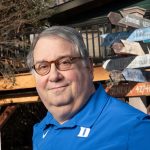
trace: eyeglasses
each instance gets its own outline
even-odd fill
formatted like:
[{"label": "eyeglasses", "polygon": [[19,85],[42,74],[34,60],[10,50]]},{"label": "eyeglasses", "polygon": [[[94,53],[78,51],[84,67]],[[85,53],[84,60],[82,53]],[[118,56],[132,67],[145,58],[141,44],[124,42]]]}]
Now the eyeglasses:
[{"label": "eyeglasses", "polygon": [[61,57],[55,60],[50,62],[46,61],[39,62],[32,66],[34,67],[32,67],[36,72],[36,73],[42,76],[47,75],[50,71],[52,62],[53,63],[54,63],[57,69],[61,71],[64,71],[72,69],[72,64],[76,63],[75,62],[75,60],[80,59],[82,59],[82,57],[73,57],[67,56],[65,57]]}]

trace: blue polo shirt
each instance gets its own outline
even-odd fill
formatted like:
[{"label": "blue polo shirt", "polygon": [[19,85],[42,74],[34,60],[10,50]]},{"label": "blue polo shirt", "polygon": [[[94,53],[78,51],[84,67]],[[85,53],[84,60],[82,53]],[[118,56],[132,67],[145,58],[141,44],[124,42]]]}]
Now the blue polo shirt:
[{"label": "blue polo shirt", "polygon": [[45,118],[39,123],[34,126],[33,139],[33,150],[150,150],[150,116],[145,114],[129,105],[108,95],[103,88],[101,84],[96,92],[92,95],[87,103],[73,118],[61,125],[54,119],[52,115],[48,112]]}]

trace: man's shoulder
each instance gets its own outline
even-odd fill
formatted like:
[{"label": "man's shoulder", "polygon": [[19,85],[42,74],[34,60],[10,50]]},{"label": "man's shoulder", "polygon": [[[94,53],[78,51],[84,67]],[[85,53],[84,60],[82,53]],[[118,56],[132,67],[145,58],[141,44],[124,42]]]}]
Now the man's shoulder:
[{"label": "man's shoulder", "polygon": [[123,101],[116,98],[110,96],[110,100],[109,104],[108,111],[113,112],[111,113],[117,117],[123,117],[121,118],[125,117],[130,118],[134,119],[133,118],[137,120],[144,120],[146,119],[150,121],[150,116],[141,111],[127,103]]},{"label": "man's shoulder", "polygon": [[136,120],[135,122],[139,120],[142,120],[146,118],[149,120],[150,120],[148,115],[137,109],[125,102],[121,100],[111,96],[105,91],[101,84],[100,83],[98,89],[97,87],[97,91],[94,95],[96,100],[99,99],[99,101],[96,101],[98,106],[97,109],[102,110],[100,109],[101,105],[103,105],[102,114],[106,116],[107,113],[107,117],[109,117],[117,121],[118,120],[122,121],[124,120],[128,120],[130,122],[132,120]]}]

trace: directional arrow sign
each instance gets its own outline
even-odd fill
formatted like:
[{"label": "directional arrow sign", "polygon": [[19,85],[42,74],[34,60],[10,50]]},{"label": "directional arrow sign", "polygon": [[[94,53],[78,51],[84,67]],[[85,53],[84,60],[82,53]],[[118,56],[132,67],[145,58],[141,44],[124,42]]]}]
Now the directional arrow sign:
[{"label": "directional arrow sign", "polygon": [[139,69],[134,69],[126,68],[122,71],[118,70],[114,70],[110,72],[110,76],[111,80],[115,82],[126,81],[141,82],[150,82],[150,71],[146,71]]},{"label": "directional arrow sign", "polygon": [[150,71],[146,71],[139,69],[134,69],[126,68],[122,71],[118,70],[114,70],[110,72],[110,76],[111,80],[115,82],[126,81],[141,82],[150,82]]},{"label": "directional arrow sign", "polygon": [[135,96],[133,97],[137,96],[135,97],[142,96],[149,96],[150,94],[150,82],[146,82],[142,83],[122,83],[118,85],[113,85],[105,88],[106,92],[107,92],[111,95],[115,97],[130,97]]},{"label": "directional arrow sign", "polygon": [[111,46],[114,42],[118,42],[122,39],[125,39],[129,41],[140,41],[149,40],[150,38],[150,27],[146,27],[148,28],[143,28],[129,31],[123,32],[119,32],[108,34],[104,34],[100,35],[102,39],[103,43],[102,42],[102,46]]},{"label": "directional arrow sign", "polygon": [[122,39],[127,39],[133,32],[134,31],[130,31],[126,32],[118,32],[109,34],[108,32],[108,34],[104,34],[100,35],[102,39],[102,42],[104,42],[100,45],[105,46],[111,46],[113,43],[121,41],[119,40]]},{"label": "directional arrow sign", "polygon": [[119,13],[111,12],[106,16],[108,17],[110,22],[111,22],[111,24],[116,25],[120,26],[119,25],[123,27],[126,27],[126,25],[120,24],[118,24],[119,22],[122,18],[122,17]]},{"label": "directional arrow sign", "polygon": [[136,56],[126,57],[114,59],[110,59],[104,62],[106,63],[103,64],[103,68],[109,71],[116,70],[122,70],[126,68],[150,68],[150,54],[145,54],[147,55]]},{"label": "directional arrow sign", "polygon": [[147,10],[141,7],[139,7],[135,6],[137,7],[132,7],[126,8],[119,12],[123,15],[125,14],[123,13],[133,14],[142,18],[144,15],[146,11]]},{"label": "directional arrow sign", "polygon": [[125,80],[129,81],[142,82],[150,82],[150,71],[143,71],[139,69],[133,69],[128,68],[124,69],[122,73],[125,79]]},{"label": "directional arrow sign", "polygon": [[131,26],[131,27],[140,28],[149,27],[150,25],[150,20],[149,19],[145,19],[137,16],[136,15],[128,14],[124,13],[123,17],[124,15],[125,17],[121,19],[118,23],[122,25]]},{"label": "directional arrow sign", "polygon": [[118,54],[124,54],[139,55],[144,55],[145,54],[141,46],[138,42],[132,42],[125,40],[121,40],[121,42],[119,43],[113,43],[112,47],[115,53]]}]

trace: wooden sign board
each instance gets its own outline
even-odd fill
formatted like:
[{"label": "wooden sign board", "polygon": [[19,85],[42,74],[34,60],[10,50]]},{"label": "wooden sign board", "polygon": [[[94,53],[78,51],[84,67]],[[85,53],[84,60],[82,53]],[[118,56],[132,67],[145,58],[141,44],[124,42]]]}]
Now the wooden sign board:
[{"label": "wooden sign board", "polygon": [[122,71],[118,70],[114,70],[110,72],[110,79],[115,82],[125,81],[140,82],[150,82],[150,71],[146,71],[138,69],[134,69],[126,68]]},{"label": "wooden sign board", "polygon": [[126,81],[130,81],[141,82],[150,82],[150,71],[146,71],[138,69],[133,69],[127,68],[122,71],[122,75],[123,75]]},{"label": "wooden sign board", "polygon": [[132,14],[138,16],[142,18],[144,15],[146,11],[146,9],[139,7],[135,6],[137,7],[133,7],[125,8],[121,11],[120,12],[123,16],[123,12],[124,13]]},{"label": "wooden sign board", "polygon": [[132,30],[124,32],[120,32],[104,34],[100,35],[100,36],[102,39],[102,46],[111,46],[113,43],[118,42],[123,39],[125,40],[125,39],[129,41],[140,41],[149,40],[150,38],[150,27],[146,27],[148,28],[144,28]]},{"label": "wooden sign board", "polygon": [[143,83],[121,83],[118,85],[112,85],[108,87],[105,88],[106,92],[112,96],[117,97],[131,97],[146,96],[150,96],[150,82],[145,82]]},{"label": "wooden sign board", "polygon": [[122,17],[119,13],[111,12],[106,16],[108,17],[110,22],[111,22],[111,24],[119,26],[126,27],[126,26],[122,24],[118,24],[118,23],[122,18]]},{"label": "wooden sign board", "polygon": [[148,28],[142,28],[134,30],[131,35],[126,39],[129,41],[140,41],[149,40],[150,38],[150,27],[146,27]]},{"label": "wooden sign board", "polygon": [[124,15],[125,17],[121,19],[118,23],[118,24],[132,27],[136,28],[140,28],[149,27],[150,25],[150,20],[149,19],[145,19],[131,14],[125,14],[124,12]]},{"label": "wooden sign board", "polygon": [[109,71],[116,70],[122,70],[126,68],[150,68],[150,54],[145,54],[147,55],[135,56],[125,57],[121,58],[111,59],[106,60],[103,65],[103,68]]},{"label": "wooden sign board", "polygon": [[127,32],[121,32],[109,33],[100,35],[102,43],[101,46],[111,46],[113,43],[120,42],[120,39],[126,39],[131,35],[133,31],[129,31]]},{"label": "wooden sign board", "polygon": [[114,43],[113,43],[111,47],[115,53],[116,54],[125,54],[121,51],[125,48],[122,42],[116,42]]},{"label": "wooden sign board", "polygon": [[114,43],[112,46],[113,49],[116,54],[125,54],[128,55],[126,54],[137,55],[144,55],[145,54],[141,46],[138,42],[132,42],[125,40],[121,40],[121,42],[119,43]]}]

